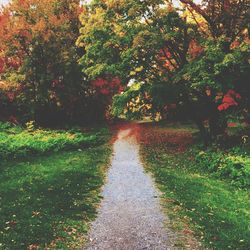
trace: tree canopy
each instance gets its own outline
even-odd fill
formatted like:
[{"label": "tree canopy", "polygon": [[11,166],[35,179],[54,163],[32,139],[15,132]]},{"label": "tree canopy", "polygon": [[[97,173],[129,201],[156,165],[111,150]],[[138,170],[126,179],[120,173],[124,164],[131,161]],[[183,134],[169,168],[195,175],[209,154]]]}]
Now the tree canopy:
[{"label": "tree canopy", "polygon": [[[239,119],[247,119],[247,111],[249,104],[249,87],[247,83],[249,76],[249,4],[248,0],[238,1],[234,0],[230,1],[204,0],[199,4],[190,0],[179,0],[179,7],[174,7],[172,1],[154,0],[116,0],[94,0],[82,5],[78,0],[49,1],[27,0],[13,0],[9,5],[2,9],[0,19],[0,68],[2,81],[11,87],[1,92],[3,106],[13,107],[16,111],[41,120],[48,115],[47,109],[52,110],[50,115],[59,114],[72,120],[78,117],[88,117],[87,113],[92,113],[92,119],[104,116],[109,108],[113,95],[113,115],[124,115],[130,118],[146,116],[176,119],[193,119],[206,137],[211,138],[224,130],[228,117],[232,117],[232,113]],[[206,120],[210,126],[204,125]]]},{"label": "tree canopy", "polygon": [[[222,132],[225,128],[226,116],[224,111],[229,110],[237,113],[241,117],[235,110],[236,106],[242,110],[249,104],[247,79],[249,79],[249,40],[248,35],[249,5],[248,1],[203,1],[201,6],[191,1],[179,1],[183,4],[178,8],[174,8],[171,1],[161,1],[157,0],[141,1],[134,0],[126,1],[92,1],[86,8],[80,17],[82,27],[80,33],[77,44],[84,49],[85,53],[80,60],[84,73],[93,79],[102,77],[106,78],[119,77],[125,86],[131,82],[138,82],[137,87],[130,87],[123,93],[115,97],[113,104],[113,110],[116,115],[123,114],[129,117],[134,113],[135,117],[146,115],[154,117],[158,112],[163,117],[177,107],[181,116],[187,115],[197,123],[204,135],[210,138]],[[209,121],[209,128],[205,130],[204,123],[205,119]],[[231,99],[230,103],[224,104],[229,95]]]}]

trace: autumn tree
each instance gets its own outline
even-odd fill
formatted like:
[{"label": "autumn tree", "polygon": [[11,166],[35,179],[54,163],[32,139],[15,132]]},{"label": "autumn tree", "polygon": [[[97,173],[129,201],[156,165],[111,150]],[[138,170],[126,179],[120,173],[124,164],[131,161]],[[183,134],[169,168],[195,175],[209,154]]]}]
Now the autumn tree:
[{"label": "autumn tree", "polygon": [[[184,5],[197,25],[198,30],[200,31],[201,37],[199,46],[191,49],[189,53],[192,55],[194,49],[199,51],[198,55],[191,57],[189,62],[177,75],[176,82],[180,81],[189,88],[189,94],[185,95],[192,108],[201,111],[193,115],[207,143],[220,134],[224,133],[227,123],[227,118],[233,116],[238,119],[248,119],[245,115],[249,106],[249,86],[248,81],[249,77],[249,41],[248,37],[249,21],[249,1],[203,1],[200,5],[196,4],[192,1],[181,0]],[[204,124],[205,119],[210,125],[206,128]],[[190,99],[196,100],[190,103]]]},{"label": "autumn tree", "polygon": [[[86,6],[86,10],[80,17],[82,27],[80,36],[78,40],[78,45],[84,48],[84,54],[80,61],[84,72],[92,79],[103,77],[119,77],[124,84],[132,82],[139,83],[134,87],[128,88],[125,92],[115,97],[113,105],[123,105],[127,115],[129,110],[148,112],[144,107],[149,104],[152,116],[159,111],[163,116],[173,107],[184,110],[181,112],[197,123],[206,144],[219,134],[224,132],[226,121],[222,107],[228,93],[237,93],[231,98],[235,98],[227,108],[239,107],[242,100],[246,100],[246,80],[248,76],[248,48],[246,34],[248,10],[246,1],[232,1],[229,6],[221,1],[203,1],[202,5],[196,4],[192,1],[180,1],[184,4],[176,10],[170,1],[139,1],[135,0],[125,1],[93,1]],[[122,108],[114,106],[115,114],[122,112]],[[242,96],[241,101],[235,97]],[[137,103],[137,110],[133,107]],[[127,107],[130,102],[132,107]],[[231,19],[232,23],[227,20]]]},{"label": "autumn tree", "polygon": [[[203,17],[207,24],[211,35],[215,39],[220,37],[224,37],[227,42],[227,49],[229,49],[230,44],[236,40],[234,39],[244,38],[244,33],[249,32],[250,6],[250,2],[247,0],[237,1],[239,0],[203,0],[201,4],[197,4],[192,0],[180,0],[181,3],[185,4],[185,5],[191,13],[196,13]],[[193,15],[194,19],[198,16]]]},{"label": "autumn tree", "polygon": [[14,0],[2,10],[0,18],[0,42],[1,60],[3,61],[1,78],[6,82],[15,82],[19,84],[23,90],[18,99],[19,105],[22,112],[22,118],[27,119],[34,119],[41,123],[46,121],[63,119],[70,120],[79,119],[84,119],[83,114],[87,117],[86,112],[89,100],[91,96],[91,91],[78,63],[81,53],[75,45],[79,32],[79,21],[78,17],[82,10],[78,0],[62,0],[64,1],[50,0],[41,1],[35,0]]},{"label": "autumn tree", "polygon": [[[113,105],[123,105],[126,110],[139,112],[133,105],[139,106],[139,111],[154,117],[158,112],[163,117],[169,117],[171,109],[179,110],[181,115],[196,121],[206,144],[224,132],[227,124],[228,111],[245,110],[249,103],[247,79],[249,79],[249,5],[248,1],[229,1],[205,0],[198,4],[193,1],[181,0],[178,8],[173,7],[172,1],[154,0],[141,1],[137,0],[94,0],[80,7],[78,0],[47,0],[43,1],[33,0],[13,0],[8,6],[1,10],[0,19],[0,72],[2,81],[18,88],[14,94],[13,88],[5,88],[4,100],[18,99],[18,109],[28,115],[27,119],[45,120],[52,116],[72,120],[88,115],[95,119],[102,117],[111,103],[114,94],[119,93],[114,100]],[[122,107],[115,110],[123,111]],[[131,102],[131,109],[127,106]]]},{"label": "autumn tree", "polygon": [[[151,106],[151,112],[152,116],[159,111],[164,111],[165,104],[170,102],[170,98],[162,98],[158,95],[162,85],[168,85],[168,90],[175,73],[183,67],[187,62],[188,53],[190,41],[192,41],[194,34],[194,25],[186,23],[185,19],[181,17],[172,5],[167,5],[162,1],[143,1],[94,1],[85,7],[86,11],[81,14],[80,18],[82,25],[81,34],[78,40],[77,45],[84,48],[84,54],[80,61],[84,72],[89,77],[94,80],[97,78],[109,78],[118,77],[125,86],[131,81],[140,82],[147,85],[140,90],[148,93],[140,93],[145,99],[149,93],[154,94],[156,98],[150,98],[153,102]],[[144,100],[146,104],[149,101]]]}]

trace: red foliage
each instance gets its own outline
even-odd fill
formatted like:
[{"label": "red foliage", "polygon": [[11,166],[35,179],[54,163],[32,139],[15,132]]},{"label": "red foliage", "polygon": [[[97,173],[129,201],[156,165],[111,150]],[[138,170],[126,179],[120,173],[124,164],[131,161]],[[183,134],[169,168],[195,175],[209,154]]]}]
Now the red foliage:
[{"label": "red foliage", "polygon": [[237,123],[232,122],[228,122],[228,127],[237,127]]},{"label": "red foliage", "polygon": [[117,77],[113,77],[115,78],[107,79],[109,80],[102,78],[97,78],[96,80],[92,81],[92,85],[97,92],[98,93],[105,96],[111,96],[117,93],[120,93],[123,89],[121,84],[121,80]]},{"label": "red foliage", "polygon": [[87,10],[83,7],[85,6],[80,5],[78,8],[78,12],[81,13],[82,13]]},{"label": "red foliage", "polygon": [[97,87],[98,88],[102,88],[100,87],[104,86],[107,82],[108,81],[102,78],[98,78],[92,82],[93,86]]},{"label": "red foliage", "polygon": [[224,96],[222,100],[222,104],[219,105],[218,108],[219,111],[226,110],[230,107],[233,106],[237,106],[238,104],[238,102],[236,102],[236,99],[241,99],[241,95],[237,93],[233,90],[229,90]]},{"label": "red foliage", "polygon": [[0,73],[3,73],[4,71],[4,61],[1,57],[0,59]]},{"label": "red foliage", "polygon": [[165,49],[160,50],[160,56],[165,57],[171,58],[172,57],[171,54],[167,48],[163,48]]}]

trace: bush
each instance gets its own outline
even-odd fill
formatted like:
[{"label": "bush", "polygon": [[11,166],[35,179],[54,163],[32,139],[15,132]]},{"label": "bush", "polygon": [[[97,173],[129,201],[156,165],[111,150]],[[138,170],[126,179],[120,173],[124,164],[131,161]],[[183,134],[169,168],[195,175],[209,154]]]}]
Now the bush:
[{"label": "bush", "polygon": [[26,129],[19,126],[13,126],[8,123],[0,123],[0,158],[6,159],[11,157],[14,158],[24,157],[30,155],[39,155],[44,154],[50,152],[56,152],[60,150],[73,149],[79,149],[83,147],[90,146],[102,143],[105,139],[105,134],[107,134],[107,130],[93,133],[84,133],[76,131],[52,130],[48,130],[31,128],[30,123]]},{"label": "bush", "polygon": [[198,167],[205,169],[217,176],[221,178],[230,180],[232,184],[242,188],[246,188],[250,187],[250,158],[248,154],[243,150],[239,148],[234,148],[227,151],[223,151],[212,149],[206,151],[202,151],[198,152],[195,158],[195,162]]}]

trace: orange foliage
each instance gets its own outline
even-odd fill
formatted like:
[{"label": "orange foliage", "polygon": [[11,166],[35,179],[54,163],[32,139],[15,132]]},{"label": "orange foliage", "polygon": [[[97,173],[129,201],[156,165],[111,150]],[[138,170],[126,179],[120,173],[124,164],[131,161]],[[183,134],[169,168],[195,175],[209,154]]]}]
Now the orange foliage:
[{"label": "orange foliage", "polygon": [[237,93],[233,90],[229,90],[224,96],[222,100],[222,104],[218,106],[218,109],[219,111],[226,110],[230,107],[233,106],[237,106],[238,104],[237,99],[241,99],[241,95]]},{"label": "orange foliage", "polygon": [[5,68],[12,67],[16,68],[20,66],[25,56],[29,56],[32,43],[35,38],[38,43],[41,40],[48,41],[52,37],[60,38],[62,36],[66,37],[72,35],[64,31],[64,27],[69,26],[72,20],[76,19],[81,12],[81,9],[78,1],[72,1],[70,11],[64,11],[62,8],[57,11],[58,5],[63,4],[57,0],[17,0],[12,2],[0,11],[0,59],[0,73]]},{"label": "orange foliage", "polygon": [[197,41],[193,40],[191,40],[191,42],[189,44],[189,54],[191,58],[192,59],[196,58],[198,56],[203,52],[203,48]]},{"label": "orange foliage", "polygon": [[159,53],[159,58],[163,63],[164,61],[164,66],[165,68],[171,70],[169,71],[174,70],[176,62],[173,60],[172,55],[168,49],[166,48],[162,49],[161,49]]},{"label": "orange foliage", "polygon": [[235,40],[232,44],[231,42],[230,49],[234,49],[238,47],[239,47],[240,43],[239,41]]}]

